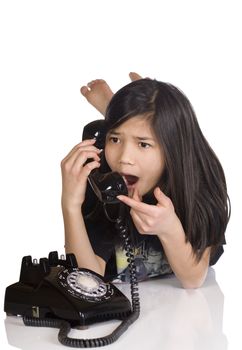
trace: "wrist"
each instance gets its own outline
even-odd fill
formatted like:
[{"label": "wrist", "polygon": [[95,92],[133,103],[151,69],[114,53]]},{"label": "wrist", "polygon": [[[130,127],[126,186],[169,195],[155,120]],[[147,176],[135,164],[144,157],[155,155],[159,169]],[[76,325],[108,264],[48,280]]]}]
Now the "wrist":
[{"label": "wrist", "polygon": [[164,242],[169,241],[173,239],[177,240],[177,237],[184,237],[185,239],[185,233],[182,225],[181,222],[177,216],[175,215],[165,229],[164,229],[157,235],[161,242],[166,243]]},{"label": "wrist", "polygon": [[80,203],[75,203],[62,200],[61,203],[61,205],[63,213],[70,213],[81,212],[81,210],[82,204]]}]

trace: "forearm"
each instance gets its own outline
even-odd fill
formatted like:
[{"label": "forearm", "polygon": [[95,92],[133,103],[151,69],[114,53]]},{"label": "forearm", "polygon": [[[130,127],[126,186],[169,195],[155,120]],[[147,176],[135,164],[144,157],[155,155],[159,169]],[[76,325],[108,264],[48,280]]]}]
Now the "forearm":
[{"label": "forearm", "polygon": [[137,192],[134,192],[133,199],[123,195],[119,195],[118,199],[132,208],[130,212],[137,230],[142,234],[156,234],[160,240],[169,263],[173,271],[182,284],[183,288],[197,288],[202,285],[206,277],[209,264],[210,248],[207,248],[203,254],[199,262],[196,260],[196,256],[194,256],[191,244],[186,241],[186,237],[181,223],[176,213],[171,199],[162,192],[158,186],[154,190],[154,195],[157,200],[157,205],[150,205],[142,202]]},{"label": "forearm", "polygon": [[74,209],[66,208],[62,207],[64,223],[65,233],[65,249],[66,253],[74,253],[78,262],[78,266],[83,268],[87,268],[100,274],[104,275],[105,268],[105,264],[103,260],[95,254],[92,247],[88,236],[83,218],[80,207]]},{"label": "forearm", "polygon": [[209,262],[210,249],[208,247],[205,251],[200,261],[198,262],[193,252],[191,244],[185,240],[185,234],[181,224],[178,224],[174,229],[174,231],[170,234],[163,235],[159,237],[165,252],[166,256],[171,267],[174,273],[180,281],[184,288],[197,288],[201,286],[206,278]]}]

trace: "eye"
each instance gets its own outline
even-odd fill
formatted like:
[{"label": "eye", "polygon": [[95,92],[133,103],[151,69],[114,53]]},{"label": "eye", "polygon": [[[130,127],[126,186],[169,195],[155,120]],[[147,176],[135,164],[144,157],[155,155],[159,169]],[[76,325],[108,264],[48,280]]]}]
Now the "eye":
[{"label": "eye", "polygon": [[117,137],[111,136],[110,135],[109,140],[111,143],[115,143],[115,144],[120,142],[119,138]]},{"label": "eye", "polygon": [[140,142],[139,145],[141,148],[149,148],[152,146],[148,143],[144,142]]}]

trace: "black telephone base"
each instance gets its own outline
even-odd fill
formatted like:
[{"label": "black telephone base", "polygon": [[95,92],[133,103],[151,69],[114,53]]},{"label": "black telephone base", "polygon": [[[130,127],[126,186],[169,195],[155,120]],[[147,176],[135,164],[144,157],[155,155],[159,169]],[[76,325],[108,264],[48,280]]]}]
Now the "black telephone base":
[{"label": "black telephone base", "polygon": [[79,325],[82,326],[112,319],[126,319],[131,313],[131,306],[130,302],[115,286],[110,283],[106,283],[101,276],[96,273],[86,269],[81,269],[77,267],[75,256],[68,253],[65,260],[59,259],[57,252],[51,252],[48,258],[41,258],[38,263],[33,263],[31,256],[23,256],[19,282],[11,285],[6,288],[4,310],[7,314],[16,315],[20,315],[24,317],[33,317],[37,319],[63,319],[69,322],[72,327]]}]

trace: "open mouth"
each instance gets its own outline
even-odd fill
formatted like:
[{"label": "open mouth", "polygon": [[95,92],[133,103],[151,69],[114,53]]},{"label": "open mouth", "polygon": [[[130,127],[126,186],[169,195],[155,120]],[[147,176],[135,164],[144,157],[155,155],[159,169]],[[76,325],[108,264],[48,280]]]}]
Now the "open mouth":
[{"label": "open mouth", "polygon": [[139,178],[138,177],[134,175],[122,174],[123,177],[127,187],[128,187],[132,186],[136,184]]}]

